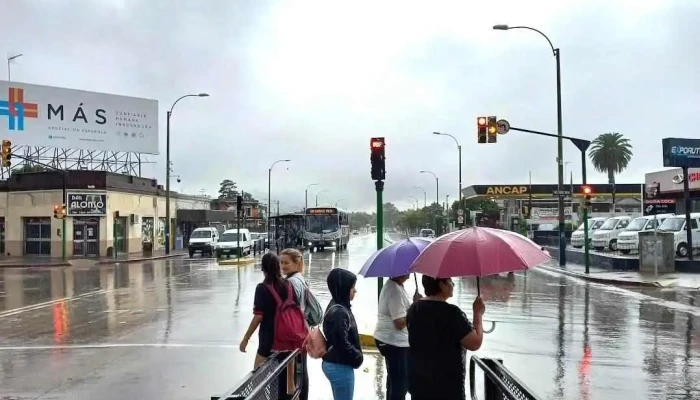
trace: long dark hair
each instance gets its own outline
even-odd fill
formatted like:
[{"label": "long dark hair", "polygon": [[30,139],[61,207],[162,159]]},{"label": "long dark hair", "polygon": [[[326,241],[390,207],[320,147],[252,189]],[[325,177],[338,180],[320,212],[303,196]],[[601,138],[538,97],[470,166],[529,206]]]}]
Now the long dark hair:
[{"label": "long dark hair", "polygon": [[275,286],[282,286],[282,277],[280,263],[279,258],[274,253],[268,252],[262,258],[261,262],[262,264],[261,269],[265,276],[264,281],[265,284],[271,284]]}]

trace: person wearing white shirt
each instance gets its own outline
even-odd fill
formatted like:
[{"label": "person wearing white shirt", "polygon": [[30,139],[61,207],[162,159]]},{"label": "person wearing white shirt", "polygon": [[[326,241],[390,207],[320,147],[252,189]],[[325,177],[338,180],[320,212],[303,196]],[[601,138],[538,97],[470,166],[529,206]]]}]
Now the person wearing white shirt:
[{"label": "person wearing white shirt", "polygon": [[[409,349],[408,332],[406,328],[406,315],[411,304],[411,300],[403,285],[411,275],[404,275],[389,279],[383,287],[379,297],[377,322],[374,334],[374,338],[379,351],[385,359],[385,364],[387,369],[386,400],[404,400],[408,391],[408,369]],[[422,297],[417,291],[413,297],[414,301]]]}]

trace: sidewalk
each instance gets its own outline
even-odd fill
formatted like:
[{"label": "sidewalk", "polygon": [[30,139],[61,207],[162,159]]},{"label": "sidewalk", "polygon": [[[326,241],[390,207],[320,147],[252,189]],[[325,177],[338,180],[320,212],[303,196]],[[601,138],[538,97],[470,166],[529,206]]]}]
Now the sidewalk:
[{"label": "sidewalk", "polygon": [[564,269],[560,268],[554,261],[539,267],[541,269],[556,273],[559,273],[585,280],[599,283],[623,286],[655,287],[662,288],[677,288],[700,289],[700,274],[680,273],[660,274],[658,277],[653,274],[641,273],[637,271],[613,271],[606,269],[594,267],[590,267],[590,273],[585,275],[585,268],[583,265],[568,263]]},{"label": "sidewalk", "polygon": [[163,250],[155,250],[148,257],[140,252],[116,257],[84,258],[70,258],[65,262],[59,257],[40,257],[36,256],[18,257],[0,257],[0,268],[14,268],[37,267],[65,267],[72,266],[74,263],[83,266],[87,264],[101,265],[121,263],[130,263],[186,256],[188,252],[174,250],[167,256]]}]

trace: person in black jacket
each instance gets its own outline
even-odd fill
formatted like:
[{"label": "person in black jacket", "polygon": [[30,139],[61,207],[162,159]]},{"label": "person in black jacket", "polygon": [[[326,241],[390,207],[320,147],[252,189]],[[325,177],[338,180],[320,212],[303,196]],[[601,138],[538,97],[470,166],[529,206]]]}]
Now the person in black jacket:
[{"label": "person in black jacket", "polygon": [[351,310],[350,302],[356,294],[355,286],[357,279],[356,275],[346,270],[337,268],[332,270],[327,277],[327,283],[332,299],[326,311],[323,323],[323,331],[326,337],[328,353],[323,357],[322,370],[331,384],[334,400],[352,400],[354,393],[355,370],[363,364],[363,356],[356,322]]}]

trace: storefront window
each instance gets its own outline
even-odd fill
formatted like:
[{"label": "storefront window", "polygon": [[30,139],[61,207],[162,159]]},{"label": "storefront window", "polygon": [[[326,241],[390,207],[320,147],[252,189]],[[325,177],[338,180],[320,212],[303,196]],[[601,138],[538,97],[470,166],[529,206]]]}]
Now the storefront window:
[{"label": "storefront window", "polygon": [[25,240],[24,253],[26,255],[51,255],[51,218],[24,218],[24,236]]},{"label": "storefront window", "polygon": [[142,243],[153,243],[154,227],[154,217],[142,217]]}]

